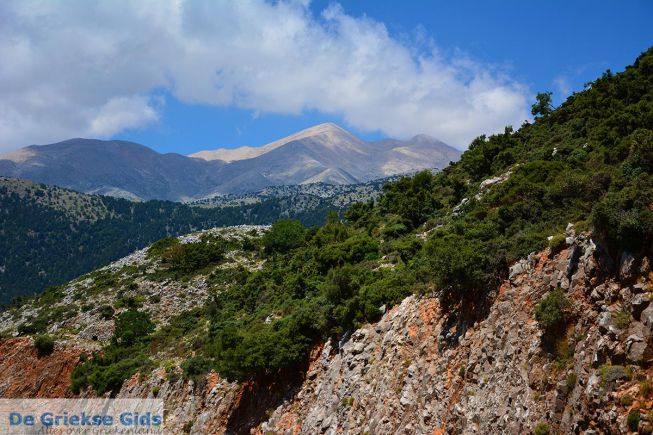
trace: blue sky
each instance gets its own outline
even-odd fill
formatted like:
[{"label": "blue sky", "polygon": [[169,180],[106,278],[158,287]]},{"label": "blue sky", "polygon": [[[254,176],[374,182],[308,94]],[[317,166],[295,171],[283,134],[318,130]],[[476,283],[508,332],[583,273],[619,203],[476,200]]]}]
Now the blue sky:
[{"label": "blue sky", "polygon": [[[0,112],[10,114],[0,124],[0,151],[34,143],[47,143],[75,136],[125,139],[139,142],[162,152],[188,153],[221,147],[258,146],[317,123],[333,121],[367,139],[428,133],[463,149],[476,134],[498,131],[506,124],[518,124],[526,118],[535,91],[553,90],[556,103],[608,69],[620,71],[653,43],[653,2],[647,1],[411,1],[400,2],[387,0],[265,4],[256,0],[249,3],[190,2],[179,11],[171,4],[157,8],[78,2],[48,4],[11,1],[0,6],[0,36],[2,41],[30,41],[26,44],[0,42],[0,54],[12,64],[0,82]],[[50,28],[43,25],[43,17],[61,25]]]}]

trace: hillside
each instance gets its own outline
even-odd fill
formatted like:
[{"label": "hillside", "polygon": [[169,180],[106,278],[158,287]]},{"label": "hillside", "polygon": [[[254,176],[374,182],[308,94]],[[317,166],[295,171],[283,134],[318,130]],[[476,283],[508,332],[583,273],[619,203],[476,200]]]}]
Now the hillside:
[{"label": "hillside", "polygon": [[376,142],[366,142],[333,124],[323,124],[262,147],[199,153],[190,157],[172,153],[160,154],[149,148],[132,142],[73,139],[50,145],[30,146],[0,156],[0,175],[29,180],[72,189],[81,192],[107,195],[135,200],[149,200],[192,201],[223,194],[253,192],[271,186],[313,183],[342,184],[356,184],[394,175],[430,168],[441,168],[459,157],[460,152],[433,138],[418,136],[408,141],[389,140]]},{"label": "hillside", "polygon": [[[322,227],[309,229],[292,220],[279,220],[270,227],[228,228],[160,240],[149,248],[3,312],[0,365],[6,375],[0,386],[0,397],[108,394],[124,397],[162,397],[167,403],[169,427],[178,432],[249,433],[253,431],[409,433],[650,433],[653,429],[653,308],[651,304],[653,247],[653,48],[620,74],[606,73],[554,110],[541,95],[534,108],[535,122],[473,141],[460,160],[436,174],[425,171],[387,185],[377,201],[353,204],[342,219],[332,212]],[[42,369],[49,364],[66,377],[53,377]]]},{"label": "hillside", "polygon": [[366,202],[377,199],[380,195],[384,185],[399,179],[398,175],[358,184],[339,185],[320,183],[269,187],[256,192],[222,195],[187,203],[193,206],[217,208],[241,207],[267,203],[271,201],[279,203],[284,209],[276,216],[281,217],[295,217],[308,226],[322,224],[328,210],[334,210],[343,211],[356,202]]},{"label": "hillside", "polygon": [[34,294],[51,285],[56,285],[117,259],[162,237],[181,234],[210,227],[243,224],[269,224],[282,217],[297,218],[309,227],[323,223],[328,210],[342,210],[357,201],[367,201],[377,197],[387,179],[357,185],[339,186],[324,185],[284,186],[248,195],[221,197],[189,205],[161,201],[135,202],[98,195],[88,195],[61,188],[15,179],[0,177],[0,284],[0,304],[6,304],[14,297]]},{"label": "hillside", "polygon": [[[233,362],[214,371],[211,360],[203,356],[213,346],[220,362],[227,348],[240,340],[240,334],[227,341],[214,341],[228,333],[237,333],[241,315],[255,318],[253,328],[270,333],[253,347],[268,358],[276,354],[280,345],[285,353],[302,344],[295,335],[286,343],[278,335],[287,328],[283,309],[277,310],[268,295],[255,311],[233,308],[258,305],[247,292],[238,291],[241,285],[251,291],[264,260],[253,246],[268,229],[257,226],[211,231],[180,239],[182,244],[224,242],[227,254],[200,273],[170,274],[170,266],[153,254],[157,248],[138,252],[102,270],[84,276],[34,302],[0,315],[1,334],[41,334],[47,331],[56,341],[53,352],[40,356],[32,338],[21,336],[0,341],[0,397],[73,397],[77,391],[90,383],[99,393],[111,388],[118,398],[155,397],[163,399],[169,412],[165,427],[175,433],[221,433],[280,432],[303,433],[352,431],[430,433],[529,433],[536,427],[568,433],[592,429],[606,433],[627,433],[633,409],[649,413],[652,376],[648,367],[651,356],[653,307],[649,301],[653,272],[643,267],[624,270],[630,277],[618,278],[602,265],[607,259],[587,237],[569,232],[569,244],[556,252],[548,249],[514,265],[483,317],[473,324],[444,308],[438,297],[429,292],[408,297],[395,307],[372,305],[374,321],[312,346],[307,361],[245,383],[220,374],[239,367],[275,361],[252,354],[232,354]],[[550,287],[563,287],[570,307],[563,312],[570,324],[552,355],[537,312]],[[125,347],[112,340],[126,335],[124,320],[143,312],[156,328],[151,332],[139,331],[139,339]],[[105,357],[88,362],[89,355],[103,348]],[[643,416],[638,424],[644,430],[651,425]],[[309,303],[309,315],[324,313]],[[359,293],[368,295],[372,287],[366,284]],[[317,328],[323,318],[312,319]]]}]

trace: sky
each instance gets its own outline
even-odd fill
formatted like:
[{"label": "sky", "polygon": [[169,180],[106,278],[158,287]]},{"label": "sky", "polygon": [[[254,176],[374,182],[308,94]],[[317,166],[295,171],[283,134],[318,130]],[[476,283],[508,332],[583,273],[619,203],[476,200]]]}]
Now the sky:
[{"label": "sky", "polygon": [[206,149],[259,146],[321,122],[334,122],[368,140],[386,137],[406,138],[427,133],[463,150],[478,135],[502,131],[506,125],[520,126],[529,116],[536,92],[552,90],[556,105],[607,70],[620,71],[653,43],[653,1],[590,0],[533,2],[512,0],[458,1],[354,1],[304,0],[267,2],[263,0],[221,1],[204,0],[78,1],[8,0],[0,4],[0,153],[28,145],[51,143],[74,137],[132,140],[164,152],[191,153]]}]

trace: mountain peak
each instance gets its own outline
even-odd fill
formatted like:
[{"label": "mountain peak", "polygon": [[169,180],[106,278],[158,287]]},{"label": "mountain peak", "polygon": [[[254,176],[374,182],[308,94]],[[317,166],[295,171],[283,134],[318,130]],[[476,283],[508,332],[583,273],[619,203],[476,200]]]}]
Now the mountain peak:
[{"label": "mountain peak", "polygon": [[0,175],[24,178],[84,191],[132,198],[178,200],[198,199],[213,194],[253,191],[269,186],[321,182],[333,184],[351,184],[443,165],[459,157],[459,152],[434,139],[426,138],[409,141],[389,140],[369,142],[364,140],[331,122],[315,125],[260,147],[246,147],[205,151],[188,156],[171,153],[161,154],[143,145],[124,141],[103,141],[92,139],[73,139],[50,145],[31,146],[0,157]]},{"label": "mountain peak", "polygon": [[310,127],[288,136],[260,147],[252,147],[248,146],[232,149],[221,148],[221,149],[201,151],[190,155],[190,157],[199,158],[205,160],[222,160],[228,163],[235,161],[248,159],[257,157],[291,142],[318,136],[326,137],[327,141],[331,142],[344,139],[356,141],[361,141],[346,130],[334,123],[328,122]]}]

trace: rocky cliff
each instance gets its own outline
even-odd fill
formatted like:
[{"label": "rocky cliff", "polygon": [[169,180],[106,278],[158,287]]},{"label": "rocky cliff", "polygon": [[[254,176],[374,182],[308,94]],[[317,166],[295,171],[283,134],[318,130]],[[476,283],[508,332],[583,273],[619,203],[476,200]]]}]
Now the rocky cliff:
[{"label": "rocky cliff", "polygon": [[[650,433],[653,401],[649,364],[653,359],[653,305],[649,305],[653,279],[648,257],[637,259],[623,253],[616,265],[591,237],[569,234],[566,247],[556,254],[549,249],[514,264],[497,293],[490,294],[482,316],[467,314],[463,306],[444,311],[437,298],[427,295],[407,297],[401,304],[387,311],[379,322],[362,327],[338,342],[331,341],[315,348],[307,366],[287,370],[276,378],[241,384],[226,381],[213,372],[200,381],[185,380],[174,365],[134,376],[123,385],[118,397],[160,397],[166,402],[168,428],[174,433],[531,433],[536,426],[564,433],[626,433],[637,427],[641,433]],[[0,397],[70,397],[69,375],[82,352],[92,350],[92,341],[60,340],[50,356],[38,357],[28,338],[10,338],[0,343]],[[570,301],[566,331],[548,340],[534,316],[534,307],[551,289],[561,287]]]}]

